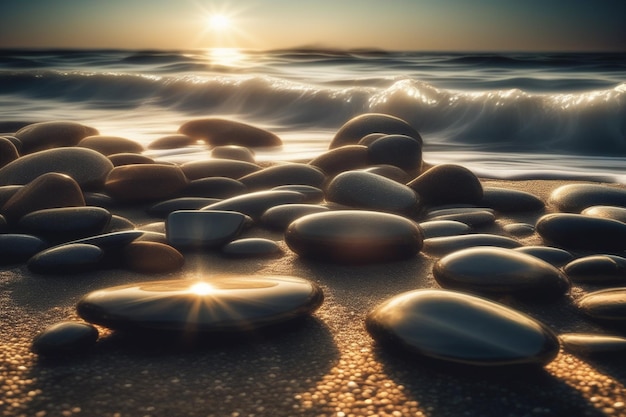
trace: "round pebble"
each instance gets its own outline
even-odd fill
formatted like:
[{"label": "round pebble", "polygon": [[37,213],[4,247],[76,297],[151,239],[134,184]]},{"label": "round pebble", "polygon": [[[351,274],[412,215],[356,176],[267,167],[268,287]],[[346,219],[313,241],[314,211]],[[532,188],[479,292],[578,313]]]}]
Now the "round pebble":
[{"label": "round pebble", "polygon": [[580,258],[573,260],[563,267],[564,272],[568,275],[573,282],[592,284],[626,284],[626,258],[614,255],[594,255]]},{"label": "round pebble", "polygon": [[98,330],[91,324],[69,321],[57,323],[47,328],[35,337],[31,348],[34,353],[41,355],[52,355],[74,354],[84,352],[95,344],[98,338]]},{"label": "round pebble", "polygon": [[139,202],[170,198],[174,196],[182,190],[188,185],[188,181],[183,172],[178,166],[155,164],[150,165],[144,164],[139,165],[129,165],[116,167],[111,171],[106,180],[105,187],[106,192],[117,201],[124,202]]},{"label": "round pebble", "polygon": [[85,137],[99,134],[96,129],[75,122],[61,121],[49,121],[30,124],[19,129],[14,135],[21,141],[21,154],[27,154],[48,149],[62,147],[72,147],[76,145]]},{"label": "round pebble", "polygon": [[322,170],[327,176],[332,177],[341,172],[364,168],[369,165],[369,152],[367,146],[357,145],[348,145],[335,148],[321,154],[309,162],[309,164]]},{"label": "round pebble", "polygon": [[424,239],[461,235],[470,233],[471,227],[464,223],[458,221],[444,220],[435,220],[418,223],[423,233]]},{"label": "round pebble", "polygon": [[626,223],[626,207],[602,206],[591,206],[582,211],[581,214],[589,216],[606,218],[620,221]]},{"label": "round pebble", "polygon": [[166,235],[169,243],[174,247],[187,249],[214,248],[219,247],[235,239],[241,232],[246,224],[246,216],[242,213],[231,211],[205,210],[206,211],[188,210],[174,211],[167,217],[166,224]]},{"label": "round pebble", "polygon": [[513,250],[523,253],[534,256],[551,264],[557,267],[561,267],[574,259],[574,255],[567,251],[559,248],[544,246],[525,246],[517,248]]},{"label": "round pebble", "polygon": [[93,135],[81,139],[79,143],[75,146],[92,149],[107,156],[113,154],[126,153],[139,154],[144,150],[142,145],[134,141],[122,137],[99,135]]},{"label": "round pebble", "polygon": [[545,203],[538,197],[528,192],[517,190],[498,187],[483,187],[483,197],[479,204],[493,209],[499,212],[506,213],[539,211],[545,209]]},{"label": "round pebble", "polygon": [[409,136],[403,135],[386,135],[376,140],[368,146],[370,163],[373,164],[389,164],[410,172],[420,171],[422,166],[422,145],[421,141]]},{"label": "round pebble", "polygon": [[104,257],[104,251],[100,247],[90,244],[85,244],[77,243],[75,244],[67,244],[47,249],[38,253],[28,260],[27,267],[33,272],[41,274],[70,274],[86,272],[95,270],[99,268]]},{"label": "round pebble", "polygon": [[222,146],[217,146],[212,149],[211,154],[211,158],[217,158],[238,160],[253,163],[255,163],[255,155],[253,151],[248,148],[243,146],[233,145],[226,145]]},{"label": "round pebble", "polygon": [[355,144],[359,142],[362,138],[371,133],[396,134],[409,136],[421,143],[422,139],[419,133],[410,125],[405,121],[397,117],[385,114],[373,113],[367,113],[355,117],[346,122],[337,132],[329,145],[329,149],[337,148],[341,146]]},{"label": "round pebble", "polygon": [[52,243],[74,240],[103,233],[110,223],[112,216],[109,211],[100,207],[84,206],[82,207],[68,207],[45,209],[32,212],[22,217],[18,222],[17,227],[24,232],[38,236]]},{"label": "round pebble", "polygon": [[626,207],[626,189],[598,184],[568,184],[559,187],[552,192],[549,198],[548,202],[561,212],[579,213],[586,208],[593,206],[602,205]]},{"label": "round pebble", "polygon": [[41,251],[47,247],[47,243],[35,236],[24,234],[7,233],[5,234],[0,234],[0,264],[3,265],[19,263],[26,261],[32,256]]},{"label": "round pebble", "polygon": [[184,258],[182,254],[172,246],[166,244],[148,241],[135,241],[125,246],[122,253],[124,265],[132,271],[151,274],[173,272],[181,269],[184,264]]},{"label": "round pebble", "polygon": [[303,204],[286,204],[272,207],[264,212],[260,219],[262,224],[272,229],[283,231],[285,231],[290,224],[297,219],[306,215],[315,213],[328,212],[329,208],[321,205]]},{"label": "round pebble", "polygon": [[619,287],[592,292],[585,295],[578,302],[578,307],[590,317],[604,321],[613,322],[626,322],[626,287]]},{"label": "round pebble", "polygon": [[235,240],[222,247],[221,252],[225,256],[233,258],[278,258],[283,256],[284,252],[277,242],[269,239],[261,238],[247,238]]},{"label": "round pebble", "polygon": [[541,217],[536,224],[536,230],[545,241],[551,244],[569,249],[580,249],[600,251],[621,251],[626,250],[626,224],[615,220],[576,214],[553,213]]},{"label": "round pebble", "polygon": [[466,168],[458,165],[448,164],[442,165],[436,165],[407,184],[411,188],[417,192],[425,205],[440,205],[460,203],[477,204],[483,199],[483,191],[481,183],[475,175]]}]

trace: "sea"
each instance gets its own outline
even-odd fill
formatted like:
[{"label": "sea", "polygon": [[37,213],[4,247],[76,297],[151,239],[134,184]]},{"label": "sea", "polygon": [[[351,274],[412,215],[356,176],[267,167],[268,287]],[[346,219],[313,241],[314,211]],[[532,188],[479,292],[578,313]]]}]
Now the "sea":
[{"label": "sea", "polygon": [[[470,53],[302,49],[263,51],[220,48],[203,50],[0,50],[0,122],[29,122],[53,120],[72,120],[97,128],[101,134],[126,137],[146,145],[160,137],[176,133],[180,124],[196,118],[219,117],[240,121],[271,130],[283,140],[283,147],[255,150],[258,161],[306,161],[326,151],[336,131],[349,119],[364,113],[383,113],[403,118],[420,132],[424,142],[423,159],[430,164],[453,163],[465,166],[481,177],[503,179],[574,179],[626,183],[626,53]],[[182,149],[152,152],[153,157],[184,161],[208,157],[205,147],[193,147]]]}]

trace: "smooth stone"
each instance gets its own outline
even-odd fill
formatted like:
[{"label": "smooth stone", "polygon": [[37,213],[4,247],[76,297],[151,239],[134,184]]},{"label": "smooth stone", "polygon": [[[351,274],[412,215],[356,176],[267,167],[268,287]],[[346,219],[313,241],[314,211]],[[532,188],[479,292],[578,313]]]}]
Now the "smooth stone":
[{"label": "smooth stone", "polygon": [[80,142],[75,146],[91,149],[101,153],[106,156],[114,154],[125,153],[140,154],[144,149],[142,145],[132,140],[123,137],[99,135],[91,135],[93,136],[88,136],[80,140]]},{"label": "smooth stone", "polygon": [[85,199],[86,206],[95,206],[105,208],[112,208],[116,206],[116,202],[108,195],[103,193],[93,192],[84,192],[83,195]]},{"label": "smooth stone", "polygon": [[226,256],[233,258],[278,258],[283,256],[284,252],[280,246],[273,240],[262,238],[246,238],[232,241],[221,248],[221,253]]},{"label": "smooth stone", "polygon": [[549,198],[548,202],[558,210],[564,212],[579,213],[588,207],[601,205],[626,207],[626,189],[597,184],[567,184],[559,187],[552,192]]},{"label": "smooth stone", "polygon": [[567,251],[559,248],[544,246],[525,246],[516,248],[513,250],[523,253],[534,256],[551,264],[556,267],[561,267],[574,259],[574,255]]},{"label": "smooth stone", "polygon": [[513,365],[540,366],[550,363],[559,353],[559,340],[552,330],[542,323],[520,312],[497,303],[466,294],[451,291],[437,290],[416,290],[394,296],[376,307],[366,318],[366,328],[373,338],[382,344],[400,347],[423,357],[461,364],[481,366],[509,366]]},{"label": "smooth stone", "polygon": [[147,148],[154,150],[162,150],[183,148],[188,146],[197,144],[198,140],[187,135],[179,134],[172,135],[168,135],[157,139],[153,141],[148,144]]},{"label": "smooth stone", "polygon": [[473,229],[465,223],[457,221],[447,220],[434,220],[418,223],[422,231],[425,240],[426,239],[440,237],[454,236],[468,234]]},{"label": "smooth stone", "polygon": [[285,234],[285,241],[289,248],[301,257],[316,259],[322,261],[349,264],[358,264],[393,261],[413,257],[421,250],[423,238],[421,231],[417,224],[403,217],[393,214],[369,211],[346,210],[340,211],[311,214],[300,218],[290,224]]},{"label": "smooth stone", "polygon": [[525,237],[534,234],[535,230],[534,225],[526,223],[511,223],[503,226],[503,230],[507,233],[514,236],[519,237]]},{"label": "smooth stone", "polygon": [[78,183],[70,177],[66,175],[57,173],[48,173],[42,175],[26,185],[15,193],[0,209],[0,210],[10,223],[15,223],[22,217],[32,212],[44,209],[67,207],[76,207],[85,206],[85,201],[82,192]]},{"label": "smooth stone", "polygon": [[497,187],[483,187],[483,199],[477,204],[491,208],[499,212],[506,213],[540,211],[545,208],[545,203],[538,197],[533,194],[524,191]]},{"label": "smooth stone", "polygon": [[350,145],[358,143],[362,138],[372,133],[381,133],[389,135],[396,134],[410,136],[422,144],[422,138],[416,129],[400,118],[385,114],[375,113],[367,113],[355,117],[346,122],[337,132],[329,145],[329,149],[337,148],[346,145]]},{"label": "smooth stone", "polygon": [[248,147],[270,147],[281,146],[282,142],[280,138],[272,132],[247,124],[230,120],[215,118],[206,118],[189,121],[180,126],[179,132],[194,138],[203,140],[207,143],[214,146],[231,145],[238,145]]},{"label": "smooth stone", "polygon": [[476,227],[490,225],[495,222],[495,215],[491,211],[476,209],[464,211],[454,213],[434,215],[428,215],[427,218],[430,221],[451,221],[460,222],[472,227]]},{"label": "smooth stone", "polygon": [[121,231],[105,233],[69,242],[66,244],[88,244],[97,246],[106,251],[119,250],[142,236],[143,232],[139,230],[125,230]]},{"label": "smooth stone", "polygon": [[135,229],[136,225],[129,219],[125,217],[118,215],[112,215],[111,220],[105,232],[108,233],[124,231],[129,231]]},{"label": "smooth stone", "polygon": [[422,167],[422,144],[421,140],[417,140],[412,137],[404,135],[386,135],[376,140],[368,146],[369,152],[369,159],[371,164],[389,164],[410,172],[420,171]]},{"label": "smooth stone", "polygon": [[272,207],[285,204],[296,203],[300,203],[304,201],[306,197],[304,194],[293,191],[260,191],[249,193],[242,195],[229,198],[207,206],[201,210],[233,211],[242,213],[250,217],[255,220],[259,219],[265,211]]},{"label": "smooth stone", "polygon": [[109,288],[92,292],[80,300],[77,305],[78,314],[87,321],[116,330],[138,330],[200,332],[248,332],[283,323],[309,315],[319,308],[323,301],[323,292],[317,284],[298,277],[253,275],[249,276],[219,275],[200,280],[190,280],[182,279],[148,282]]},{"label": "smooth stone", "polygon": [[328,185],[326,191],[326,200],[332,202],[355,208],[376,211],[382,211],[396,213],[416,217],[420,212],[421,208],[418,195],[409,187],[382,176],[362,171],[347,171],[336,176]]},{"label": "smooth stone", "polygon": [[197,210],[214,203],[221,201],[220,199],[199,197],[182,197],[163,201],[153,205],[147,209],[147,213],[152,216],[161,218],[165,218],[172,212],[180,210]]},{"label": "smooth stone", "polygon": [[211,154],[211,158],[217,158],[238,160],[252,163],[256,163],[255,159],[255,155],[253,151],[248,148],[243,146],[233,145],[226,145],[224,146],[218,146],[212,149]]},{"label": "smooth stone", "polygon": [[125,267],[135,272],[152,274],[172,272],[179,270],[184,266],[184,258],[182,254],[172,246],[161,243],[146,241],[134,241],[124,247],[122,254]]},{"label": "smooth stone", "polygon": [[314,203],[323,202],[325,195],[323,190],[319,188],[313,186],[307,185],[293,184],[291,185],[283,185],[271,188],[271,191],[294,191],[302,194],[306,197],[302,202],[309,203]]},{"label": "smooth stone", "polygon": [[111,171],[106,180],[105,187],[105,191],[116,200],[122,202],[140,202],[171,198],[176,195],[188,185],[188,181],[181,169],[177,166],[155,164],[151,165],[129,165],[116,167]]},{"label": "smooth stone", "polygon": [[21,152],[23,155],[52,148],[67,147],[71,147],[76,145],[85,137],[100,133],[95,129],[75,122],[59,121],[50,121],[30,124],[18,130],[14,135],[21,141]]},{"label": "smooth stone", "polygon": [[569,291],[571,285],[568,277],[557,268],[550,264],[535,257],[509,249],[493,247],[475,247],[454,252],[438,260],[433,267],[433,275],[438,284],[445,288],[493,297],[508,295],[530,298],[551,299],[562,296]]},{"label": "smooth stone", "polygon": [[536,223],[536,230],[546,243],[570,249],[592,250],[599,251],[626,251],[626,224],[615,220],[576,214],[553,213],[542,216]]},{"label": "smooth stone", "polygon": [[408,183],[407,186],[417,192],[425,205],[441,205],[459,203],[479,204],[483,197],[483,191],[482,186],[478,178],[468,169],[458,165],[448,164],[436,165]]},{"label": "smooth stone", "polygon": [[384,164],[382,165],[376,165],[361,169],[364,170],[363,171],[379,175],[393,180],[400,183],[405,184],[412,178],[406,171],[396,166]]},{"label": "smooth stone", "polygon": [[23,187],[23,185],[10,185],[6,186],[0,186],[0,207],[1,207]]},{"label": "smooth stone", "polygon": [[614,255],[594,255],[580,258],[573,260],[563,267],[563,271],[569,276],[572,281],[577,283],[598,284],[626,284],[626,258]]},{"label": "smooth stone", "polygon": [[369,152],[367,147],[360,145],[348,145],[332,149],[321,154],[309,162],[309,164],[322,170],[327,176],[332,177],[341,172],[364,168],[369,165]]},{"label": "smooth stone", "polygon": [[262,169],[259,165],[253,163],[242,161],[226,159],[210,159],[206,160],[201,160],[186,162],[180,166],[188,180],[197,180],[202,178],[219,177],[238,179],[244,176]]},{"label": "smooth stone", "polygon": [[329,208],[321,205],[305,204],[286,204],[272,207],[264,212],[260,220],[263,225],[275,230],[285,231],[290,224],[297,219],[306,215],[315,213],[328,212]]},{"label": "smooth stone", "polygon": [[618,322],[621,323],[626,322],[626,287],[619,287],[592,292],[587,294],[577,301],[578,306],[584,313],[593,318],[604,321],[614,323]]},{"label": "smooth stone", "polygon": [[133,153],[118,153],[114,154],[108,155],[108,159],[110,160],[115,167],[119,166],[139,164],[154,164],[156,163],[154,159],[144,155]]},{"label": "smooth stone", "polygon": [[74,147],[68,148],[59,148],[46,150],[23,156],[0,169],[0,185],[20,185],[27,184],[43,174],[54,172],[68,175],[78,183],[83,190],[100,190],[104,185],[106,177],[113,168],[111,161],[103,155],[90,149]]},{"label": "smooth stone", "polygon": [[181,191],[179,195],[187,197],[199,197],[225,199],[246,193],[248,191],[246,186],[238,180],[225,177],[212,177],[208,178],[203,178],[191,181],[186,188]]},{"label": "smooth stone", "polygon": [[479,207],[471,205],[447,205],[443,206],[439,206],[431,208],[426,211],[426,217],[429,218],[453,214],[463,214],[477,212],[477,211],[484,212],[486,211],[495,215],[495,211],[492,209],[484,207]]},{"label": "smooth stone", "polygon": [[43,250],[48,246],[46,242],[36,236],[25,234],[20,234],[8,233],[6,234],[0,234],[0,264],[3,265],[19,263],[24,262],[37,253]]},{"label": "smooth stone", "polygon": [[364,136],[359,140],[357,144],[360,145],[368,146],[376,140],[384,136],[388,136],[387,134],[381,133],[371,133]]},{"label": "smooth stone", "polygon": [[54,324],[48,327],[34,338],[31,349],[35,353],[41,355],[48,355],[52,356],[57,355],[82,353],[96,344],[99,335],[97,330],[94,326],[90,324],[71,321],[65,321]]},{"label": "smooth stone", "polygon": [[320,188],[323,185],[326,179],[324,172],[314,166],[298,163],[286,163],[288,164],[275,165],[249,174],[244,176],[239,179],[249,190],[254,191],[262,190],[284,185],[307,185]]},{"label": "smooth stone", "polygon": [[196,211],[183,210],[171,213],[166,220],[166,235],[169,243],[176,248],[189,249],[214,248],[220,247],[233,240],[240,234],[246,224],[246,217],[244,214],[232,211],[222,211],[212,210]]},{"label": "smooth stone", "polygon": [[41,274],[69,274],[86,272],[95,270],[99,268],[104,257],[104,251],[100,247],[89,244],[79,244],[67,244],[47,249],[38,253],[29,259],[27,266],[33,272]]},{"label": "smooth stone", "polygon": [[591,206],[582,211],[581,214],[594,217],[598,217],[611,219],[619,221],[626,223],[626,207],[604,206]]},{"label": "smooth stone", "polygon": [[575,354],[586,355],[594,355],[599,354],[604,355],[616,353],[622,354],[626,352],[626,338],[621,336],[597,334],[579,333],[566,333],[558,335],[564,350]]},{"label": "smooth stone", "polygon": [[17,225],[18,229],[30,234],[36,235],[50,242],[61,242],[79,239],[102,233],[107,229],[113,215],[107,210],[101,207],[85,206],[83,207],[72,207],[54,208],[35,211],[25,215],[19,221]]},{"label": "smooth stone", "polygon": [[465,234],[467,235],[430,238],[424,240],[424,244],[423,251],[435,256],[441,256],[463,249],[479,246],[490,246],[511,249],[521,246],[521,243],[514,239],[504,236],[489,234]]},{"label": "smooth stone", "polygon": [[13,161],[19,158],[19,153],[14,143],[7,138],[0,136],[0,168],[4,167],[4,166]]}]

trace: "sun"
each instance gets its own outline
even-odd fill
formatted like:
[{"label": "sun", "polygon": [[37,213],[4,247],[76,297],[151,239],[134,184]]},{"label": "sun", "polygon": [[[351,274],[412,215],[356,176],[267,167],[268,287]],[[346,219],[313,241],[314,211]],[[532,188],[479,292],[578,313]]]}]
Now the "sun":
[{"label": "sun", "polygon": [[211,29],[218,31],[223,31],[227,29],[231,26],[231,19],[227,16],[223,14],[214,14],[209,17],[208,22]]}]

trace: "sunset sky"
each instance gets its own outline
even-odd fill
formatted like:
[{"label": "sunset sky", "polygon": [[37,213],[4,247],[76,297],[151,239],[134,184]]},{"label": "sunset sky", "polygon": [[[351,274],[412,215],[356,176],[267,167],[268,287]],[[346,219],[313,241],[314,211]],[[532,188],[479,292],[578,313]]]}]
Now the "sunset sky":
[{"label": "sunset sky", "polygon": [[625,0],[390,0],[318,0],[314,1],[266,0],[209,1],[205,0],[4,0],[0,6],[0,47],[57,48],[184,49],[219,47],[263,49],[278,49],[303,46],[333,48],[375,48],[395,50],[525,51],[622,51],[626,50]]}]

